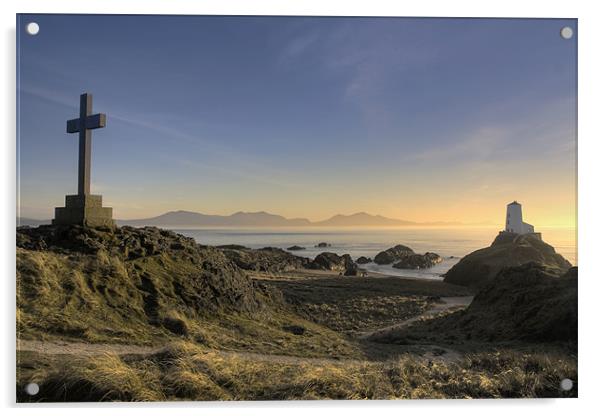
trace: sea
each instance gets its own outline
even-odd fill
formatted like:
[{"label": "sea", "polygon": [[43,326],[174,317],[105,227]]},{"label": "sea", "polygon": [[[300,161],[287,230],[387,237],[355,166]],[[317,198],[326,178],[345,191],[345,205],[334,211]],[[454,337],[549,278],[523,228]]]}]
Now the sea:
[{"label": "sea", "polygon": [[[389,265],[366,264],[361,266],[367,270],[393,276],[440,280],[442,275],[464,256],[478,249],[489,246],[500,230],[489,227],[456,227],[434,228],[430,227],[414,228],[407,227],[391,228],[340,228],[304,227],[300,228],[223,228],[175,229],[174,231],[193,238],[200,244],[209,245],[217,245],[236,244],[251,248],[276,247],[284,249],[295,245],[305,247],[305,250],[291,251],[295,255],[313,258],[320,253],[326,251],[342,254],[349,254],[354,260],[361,256],[373,258],[379,252],[399,244],[408,246],[418,253],[435,252],[444,258],[443,262],[429,269],[417,270],[404,270],[396,269]],[[565,228],[540,227],[536,230],[542,233],[543,240],[551,245],[573,265],[577,265],[577,238],[575,229]],[[327,248],[315,247],[322,242],[330,244]]]}]

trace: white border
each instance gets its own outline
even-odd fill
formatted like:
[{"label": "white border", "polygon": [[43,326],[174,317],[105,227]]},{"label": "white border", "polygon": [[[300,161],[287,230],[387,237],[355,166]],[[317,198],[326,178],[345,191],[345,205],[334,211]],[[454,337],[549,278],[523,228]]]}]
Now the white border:
[{"label": "white border", "polygon": [[[4,131],[0,154],[4,202],[1,206],[2,237],[0,244],[0,262],[4,267],[2,294],[3,327],[2,356],[4,362],[0,388],[2,406],[10,408],[8,413],[81,414],[84,407],[93,407],[84,411],[92,416],[107,411],[130,414],[163,415],[167,410],[180,412],[191,409],[193,413],[230,414],[281,414],[306,416],[308,412],[324,414],[338,410],[353,415],[363,414],[370,408],[384,414],[398,414],[402,412],[438,413],[467,415],[476,414],[506,415],[510,412],[531,411],[562,415],[593,412],[601,384],[600,330],[599,309],[602,276],[597,271],[595,261],[600,255],[601,180],[600,161],[602,136],[599,128],[602,67],[599,50],[602,37],[602,23],[594,1],[562,1],[528,2],[524,0],[509,0],[496,2],[453,0],[399,2],[376,0],[364,1],[306,0],[297,2],[234,0],[187,1],[179,0],[93,0],[81,1],[5,0],[0,3],[3,34],[1,67],[2,75],[1,125]],[[580,273],[579,308],[580,332],[579,371],[579,400],[437,401],[364,402],[219,403],[215,404],[200,403],[79,405],[35,407],[14,405],[15,329],[14,269],[15,255],[14,237],[15,215],[15,17],[16,13],[91,13],[164,14],[347,15],[479,17],[558,17],[579,19],[579,258]]]}]

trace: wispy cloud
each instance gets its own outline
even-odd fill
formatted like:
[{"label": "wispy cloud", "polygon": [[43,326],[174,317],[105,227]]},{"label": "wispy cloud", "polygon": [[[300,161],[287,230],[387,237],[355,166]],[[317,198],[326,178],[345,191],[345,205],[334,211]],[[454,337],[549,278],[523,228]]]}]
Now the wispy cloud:
[{"label": "wispy cloud", "polygon": [[418,44],[401,36],[398,25],[390,26],[386,24],[363,26],[348,22],[334,25],[330,30],[318,33],[315,29],[304,28],[286,44],[281,55],[289,62],[305,60],[312,53],[320,58],[313,60],[320,69],[329,73],[342,81],[341,100],[356,106],[367,121],[375,125],[388,122],[392,116],[390,104],[384,98],[393,86],[410,71],[433,63],[439,55],[438,50]]},{"label": "wispy cloud", "polygon": [[[213,140],[209,140],[197,134],[175,127],[182,124],[176,115],[163,114],[152,119],[142,114],[129,113],[115,106],[113,106],[109,115],[109,120],[116,120],[141,129],[141,135],[145,130],[168,140],[180,141],[199,149],[208,157],[204,157],[202,162],[186,159],[176,156],[162,155],[173,163],[189,169],[202,170],[208,170],[214,173],[218,172],[227,177],[233,177],[281,187],[294,187],[310,191],[311,188],[294,179],[295,174],[288,172],[280,167],[271,170],[269,160],[259,159],[252,155],[239,153],[236,149]],[[76,110],[78,105],[76,99],[46,88],[27,86],[21,86],[18,92],[28,94],[47,101]],[[178,155],[182,152],[173,152]]]},{"label": "wispy cloud", "polygon": [[456,142],[446,146],[434,146],[412,153],[405,154],[404,159],[407,162],[417,162],[421,163],[426,162],[437,164],[444,162],[448,164],[451,162],[468,163],[472,161],[486,161],[494,158],[498,158],[511,151],[508,145],[508,139],[511,133],[509,129],[498,127],[479,127],[464,137],[460,137]]},{"label": "wispy cloud", "polygon": [[546,161],[555,160],[559,158],[564,159],[576,150],[576,139],[574,123],[558,115],[568,113],[558,108],[570,104],[571,98],[551,102],[541,108],[510,123],[482,123],[467,127],[464,134],[458,134],[454,140],[446,138],[444,146],[430,144],[428,148],[406,153],[403,160],[409,163],[428,163],[432,165],[442,164],[446,166],[455,165],[467,165],[471,163],[494,165],[503,165],[511,162],[528,161],[533,164],[541,160]]},{"label": "wispy cloud", "polygon": [[278,61],[281,64],[287,64],[293,62],[298,58],[302,58],[304,54],[311,48],[315,46],[320,37],[317,32],[312,31],[308,33],[303,33],[292,37],[283,48],[280,54]]}]

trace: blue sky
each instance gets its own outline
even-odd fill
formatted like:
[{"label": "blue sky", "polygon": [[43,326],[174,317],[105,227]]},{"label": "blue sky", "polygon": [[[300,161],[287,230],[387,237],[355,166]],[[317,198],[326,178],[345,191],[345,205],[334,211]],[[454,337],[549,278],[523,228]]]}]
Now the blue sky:
[{"label": "blue sky", "polygon": [[[364,211],[413,220],[496,221],[506,203],[517,198],[541,224],[568,224],[575,217],[576,37],[568,41],[559,36],[560,28],[569,25],[577,32],[576,20],[249,17],[20,15],[18,58],[20,215],[48,219],[54,206],[62,206],[64,195],[76,192],[77,135],[65,134],[65,120],[76,117],[79,94],[86,91],[94,94],[94,110],[107,113],[107,128],[93,132],[92,192],[101,193],[118,218],[139,218],[178,208],[216,214],[264,210],[288,216],[321,219],[337,213]],[[25,35],[24,25],[35,20],[41,27],[37,36]]]}]

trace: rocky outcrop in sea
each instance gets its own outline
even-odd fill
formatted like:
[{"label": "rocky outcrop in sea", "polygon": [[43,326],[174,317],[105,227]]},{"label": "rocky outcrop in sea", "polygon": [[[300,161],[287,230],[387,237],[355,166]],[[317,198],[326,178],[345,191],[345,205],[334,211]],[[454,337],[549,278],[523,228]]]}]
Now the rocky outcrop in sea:
[{"label": "rocky outcrop in sea", "polygon": [[321,242],[319,243],[313,247],[317,248],[324,248],[331,247],[331,244],[330,244],[326,242]]},{"label": "rocky outcrop in sea", "polygon": [[295,245],[294,246],[288,247],[287,250],[290,251],[296,251],[305,250],[306,248],[301,246]]},{"label": "rocky outcrop in sea", "polygon": [[418,269],[429,268],[441,262],[442,258],[438,254],[429,252],[422,254],[415,253],[414,250],[407,246],[400,244],[378,253],[374,258],[374,262],[380,265],[384,265],[393,263],[392,267],[400,269]]},{"label": "rocky outcrop in sea", "polygon": [[393,247],[378,253],[374,258],[374,262],[380,265],[390,264],[401,260],[405,257],[416,253],[409,247],[400,244]]},{"label": "rocky outcrop in sea", "polygon": [[372,262],[373,261],[371,258],[363,256],[361,256],[357,258],[356,261],[357,264],[367,264]]},{"label": "rocky outcrop in sea", "polygon": [[316,257],[307,267],[312,269],[327,270],[339,272],[346,276],[354,276],[358,274],[358,268],[356,264],[348,254],[340,256],[335,253],[329,252],[325,252],[316,256]]}]

